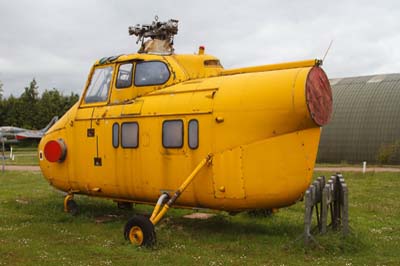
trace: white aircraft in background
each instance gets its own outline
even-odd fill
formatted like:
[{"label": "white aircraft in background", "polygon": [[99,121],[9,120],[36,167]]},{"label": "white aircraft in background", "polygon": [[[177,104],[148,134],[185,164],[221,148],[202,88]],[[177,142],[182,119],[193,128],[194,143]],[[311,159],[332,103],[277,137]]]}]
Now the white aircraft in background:
[{"label": "white aircraft in background", "polygon": [[0,127],[0,141],[5,143],[6,144],[18,143],[18,142],[31,139],[36,139],[39,141],[43,136],[48,129],[58,120],[58,116],[54,116],[46,127],[42,129],[38,130],[32,130],[21,128],[9,126],[4,126]]}]

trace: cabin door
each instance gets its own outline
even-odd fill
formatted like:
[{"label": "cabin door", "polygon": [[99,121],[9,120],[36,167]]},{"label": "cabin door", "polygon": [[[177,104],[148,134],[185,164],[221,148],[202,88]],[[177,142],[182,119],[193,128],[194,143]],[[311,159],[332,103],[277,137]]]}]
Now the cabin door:
[{"label": "cabin door", "polygon": [[106,140],[105,129],[106,116],[108,111],[108,104],[114,68],[114,65],[103,65],[93,68],[88,85],[76,114],[74,122],[72,126],[70,139],[73,142],[68,151],[72,155],[73,161],[73,172],[70,176],[71,188],[87,192],[85,193],[97,192],[101,189],[100,184],[103,184],[106,173],[104,169],[105,161],[105,146],[104,144]]},{"label": "cabin door", "polygon": [[103,107],[81,108],[77,110],[72,132],[73,147],[67,152],[71,152],[74,160],[74,174],[71,175],[70,180],[71,185],[74,187],[78,186],[80,191],[81,189],[87,190],[94,189],[91,187],[98,187],[99,179],[103,177],[104,173],[105,159],[105,127],[106,120],[100,116],[107,110],[105,106]]}]

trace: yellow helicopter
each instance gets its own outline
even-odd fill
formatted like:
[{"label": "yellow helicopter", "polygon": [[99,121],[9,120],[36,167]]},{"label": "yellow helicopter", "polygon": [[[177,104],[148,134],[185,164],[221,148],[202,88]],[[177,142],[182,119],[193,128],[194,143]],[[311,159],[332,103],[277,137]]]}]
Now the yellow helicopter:
[{"label": "yellow helicopter", "polygon": [[38,154],[42,173],[52,186],[67,193],[64,202],[64,211],[76,214],[78,207],[73,198],[75,194],[80,194],[111,199],[117,202],[120,207],[139,203],[156,205],[150,217],[134,216],[125,224],[124,237],[136,246],[152,246],[156,240],[154,227],[172,206],[187,208],[204,208],[234,212],[249,210],[281,208],[296,203],[310,184],[318,148],[321,127],[329,122],[332,111],[332,94],[328,78],[320,66],[322,61],[310,60],[225,70],[216,57],[205,54],[205,47],[200,47],[197,54],[174,54],[173,39],[178,31],[178,20],[161,22],[156,19],[152,24],[129,27],[129,34],[137,36],[141,44],[139,53],[102,58],[93,65],[80,100],[59,120],[47,132],[40,142]]}]

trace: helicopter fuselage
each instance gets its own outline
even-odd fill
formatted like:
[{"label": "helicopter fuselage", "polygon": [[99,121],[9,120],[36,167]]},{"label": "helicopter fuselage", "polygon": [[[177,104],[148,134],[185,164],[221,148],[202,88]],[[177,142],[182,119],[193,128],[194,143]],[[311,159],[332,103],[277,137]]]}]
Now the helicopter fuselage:
[{"label": "helicopter fuselage", "polygon": [[81,98],[43,137],[39,146],[40,166],[45,177],[51,185],[65,192],[107,198],[120,202],[132,202],[154,204],[162,192],[170,193],[176,190],[199,163],[207,154],[212,154],[212,161],[204,167],[176,202],[176,206],[234,211],[278,208],[290,205],[300,199],[311,181],[318,148],[321,126],[328,122],[332,107],[332,98],[328,79],[316,60],[229,70],[224,70],[216,57],[205,55],[168,55],[134,54],[100,60],[94,64]]}]

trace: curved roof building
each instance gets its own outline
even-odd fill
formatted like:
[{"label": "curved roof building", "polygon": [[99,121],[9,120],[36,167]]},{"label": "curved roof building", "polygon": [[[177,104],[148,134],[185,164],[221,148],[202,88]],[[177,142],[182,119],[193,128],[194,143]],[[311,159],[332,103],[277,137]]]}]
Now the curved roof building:
[{"label": "curved roof building", "polygon": [[[380,162],[376,159],[384,153],[388,153],[389,159],[386,163],[396,164],[400,163],[400,154],[399,150],[395,151],[392,147],[396,145],[400,147],[400,74],[386,74],[380,75],[334,79],[331,80],[333,96],[334,110],[331,121],[328,125],[323,128],[320,143],[318,157],[318,162],[336,163],[341,162],[359,162],[366,161],[370,163],[375,163]],[[386,147],[386,152],[381,150]]]}]

